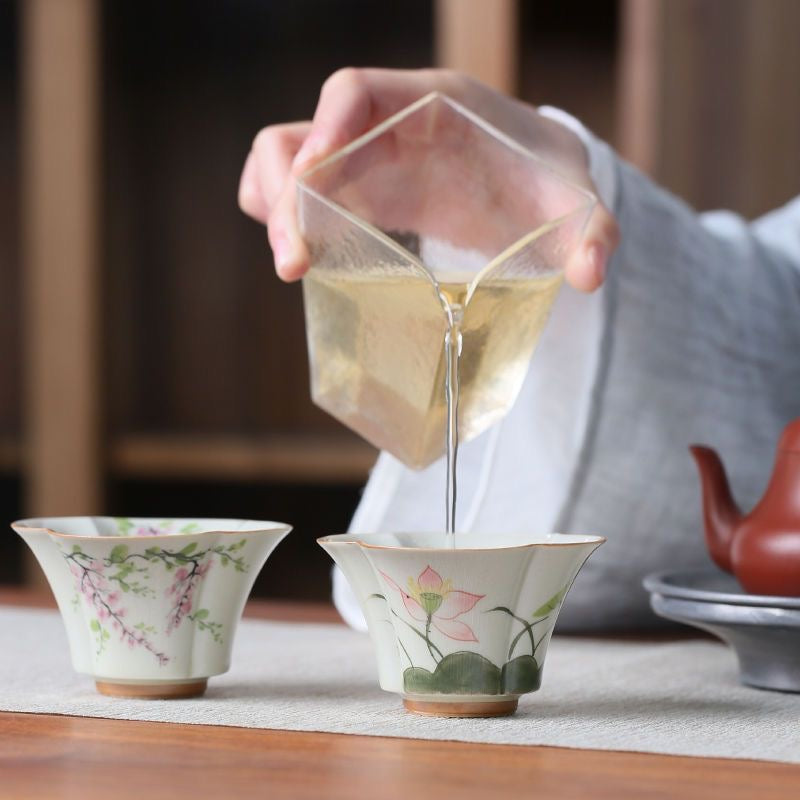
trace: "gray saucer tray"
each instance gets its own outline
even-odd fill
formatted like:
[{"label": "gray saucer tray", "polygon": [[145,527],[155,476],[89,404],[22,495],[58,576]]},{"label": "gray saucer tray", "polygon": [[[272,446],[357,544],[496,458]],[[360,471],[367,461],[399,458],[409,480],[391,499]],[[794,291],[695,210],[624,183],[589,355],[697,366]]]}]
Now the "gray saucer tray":
[{"label": "gray saucer tray", "polygon": [[740,587],[735,578],[714,568],[701,568],[689,570],[664,571],[648,575],[643,582],[650,595],[651,608],[659,616],[693,626],[711,633],[730,645],[738,657],[741,683],[758,688],[800,693],[800,597],[786,597],[748,594]]}]

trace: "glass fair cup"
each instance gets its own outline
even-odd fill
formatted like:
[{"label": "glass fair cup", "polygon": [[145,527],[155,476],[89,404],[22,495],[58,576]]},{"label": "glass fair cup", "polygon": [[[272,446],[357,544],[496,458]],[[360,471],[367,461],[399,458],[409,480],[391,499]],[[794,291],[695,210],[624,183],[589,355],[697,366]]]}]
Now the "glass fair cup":
[{"label": "glass fair cup", "polygon": [[561,283],[563,270],[597,201],[591,193],[559,175],[547,162],[451,99],[435,92],[409,106],[302,175],[298,183],[298,211],[301,230],[310,252],[311,267],[303,282],[313,401],[377,447],[388,451],[410,467],[423,468],[444,453],[447,409],[443,390],[447,368],[443,342],[448,332],[460,338],[458,437],[463,442],[481,433],[509,411],[519,392],[531,357]]}]

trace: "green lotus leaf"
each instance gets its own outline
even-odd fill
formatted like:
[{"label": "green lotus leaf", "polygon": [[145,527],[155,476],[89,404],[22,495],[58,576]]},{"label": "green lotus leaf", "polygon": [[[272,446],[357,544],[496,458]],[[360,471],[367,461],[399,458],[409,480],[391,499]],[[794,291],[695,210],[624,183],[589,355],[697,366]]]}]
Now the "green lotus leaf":
[{"label": "green lotus leaf", "polygon": [[476,653],[463,651],[449,654],[440,661],[433,673],[437,691],[441,693],[460,694],[482,694],[493,695],[501,693],[500,669],[485,657]]},{"label": "green lotus leaf", "polygon": [[501,683],[504,694],[521,694],[538,690],[541,684],[541,670],[534,657],[530,655],[522,655],[506,663],[503,667],[501,673]]},{"label": "green lotus leaf", "polygon": [[431,672],[423,668],[417,667],[410,667],[405,670],[403,675],[404,681],[404,691],[414,693],[432,693],[436,692],[434,676]]}]

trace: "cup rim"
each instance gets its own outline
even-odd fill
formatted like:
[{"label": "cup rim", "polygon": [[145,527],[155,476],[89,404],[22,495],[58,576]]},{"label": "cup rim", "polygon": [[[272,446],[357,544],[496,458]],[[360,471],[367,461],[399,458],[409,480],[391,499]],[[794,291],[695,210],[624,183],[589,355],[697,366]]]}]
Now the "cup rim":
[{"label": "cup rim", "polygon": [[[479,546],[475,547],[463,546],[452,547],[448,546],[424,546],[416,547],[400,545],[394,546],[390,545],[370,543],[355,537],[386,536],[392,532],[375,532],[367,533],[349,532],[341,534],[332,534],[316,539],[317,543],[321,546],[325,544],[356,544],[365,549],[400,551],[447,553],[483,552],[517,550],[533,548],[559,548],[582,547],[589,545],[599,546],[606,542],[607,538],[603,536],[590,534],[565,534],[558,532],[553,532],[544,536],[580,536],[584,541],[560,542],[535,541],[509,545],[502,545],[493,547]],[[439,535],[443,532],[423,531],[414,533],[418,535]]]},{"label": "cup rim", "polygon": [[70,539],[89,541],[154,541],[184,539],[210,534],[230,536],[263,533],[283,532],[286,536],[294,527],[284,522],[233,518],[191,517],[129,517],[132,519],[163,522],[167,520],[194,522],[201,524],[206,521],[222,521],[230,523],[254,523],[263,527],[246,530],[221,529],[213,528],[206,530],[157,534],[151,536],[107,535],[92,535],[68,533],[56,530],[47,524],[57,520],[74,520],[99,519],[112,520],[121,518],[107,515],[66,515],[62,516],[34,517],[16,520],[9,524],[15,532],[41,532],[64,539]]}]

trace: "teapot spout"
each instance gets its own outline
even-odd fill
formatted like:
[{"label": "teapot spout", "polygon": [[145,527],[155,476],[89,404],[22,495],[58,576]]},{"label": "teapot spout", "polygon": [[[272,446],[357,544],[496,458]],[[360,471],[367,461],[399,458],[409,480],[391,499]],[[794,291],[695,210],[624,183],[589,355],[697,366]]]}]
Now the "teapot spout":
[{"label": "teapot spout", "polygon": [[709,447],[694,445],[689,448],[696,463],[700,475],[703,503],[703,512],[706,542],[711,557],[718,566],[728,572],[732,572],[731,547],[734,533],[742,518],[742,514],[732,496],[726,472],[722,462],[717,453]]}]

